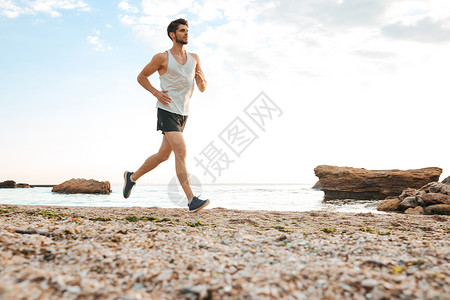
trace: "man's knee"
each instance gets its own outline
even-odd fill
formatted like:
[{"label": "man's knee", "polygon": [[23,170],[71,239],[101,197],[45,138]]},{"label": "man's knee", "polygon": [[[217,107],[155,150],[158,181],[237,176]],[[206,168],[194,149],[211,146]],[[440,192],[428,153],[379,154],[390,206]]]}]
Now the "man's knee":
[{"label": "man's knee", "polygon": [[186,149],[179,149],[176,151],[174,151],[175,159],[178,160],[185,160],[186,158]]}]

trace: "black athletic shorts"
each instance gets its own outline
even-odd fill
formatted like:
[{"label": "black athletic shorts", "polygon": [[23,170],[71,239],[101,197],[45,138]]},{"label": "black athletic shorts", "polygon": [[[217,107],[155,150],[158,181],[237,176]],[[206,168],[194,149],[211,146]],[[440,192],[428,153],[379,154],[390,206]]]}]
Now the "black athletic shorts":
[{"label": "black athletic shorts", "polygon": [[157,115],[157,130],[158,130],[162,131],[163,135],[165,132],[177,131],[178,132],[183,132],[187,119],[188,116],[178,114],[170,112],[160,108],[158,108]]}]

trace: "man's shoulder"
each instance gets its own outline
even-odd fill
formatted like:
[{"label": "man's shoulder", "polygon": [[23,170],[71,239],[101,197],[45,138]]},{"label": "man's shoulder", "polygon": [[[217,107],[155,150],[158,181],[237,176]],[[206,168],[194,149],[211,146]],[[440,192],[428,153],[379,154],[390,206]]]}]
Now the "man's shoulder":
[{"label": "man's shoulder", "polygon": [[162,61],[166,60],[168,56],[168,54],[165,50],[164,52],[158,53],[153,56],[153,59],[157,60]]},{"label": "man's shoulder", "polygon": [[199,57],[196,53],[189,52],[191,56],[193,56],[196,60],[200,58]]},{"label": "man's shoulder", "polygon": [[198,65],[200,61],[200,60],[198,55],[195,53],[190,53],[190,54],[196,62]]}]

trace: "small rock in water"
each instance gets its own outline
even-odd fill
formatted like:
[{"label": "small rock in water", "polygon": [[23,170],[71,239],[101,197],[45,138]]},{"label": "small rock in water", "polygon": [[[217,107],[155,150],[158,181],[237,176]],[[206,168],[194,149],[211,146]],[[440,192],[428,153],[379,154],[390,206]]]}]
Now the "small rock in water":
[{"label": "small rock in water", "polygon": [[65,194],[75,194],[79,193],[84,194],[111,194],[111,187],[108,181],[103,182],[91,179],[90,180],[82,179],[71,179],[53,187],[52,192],[60,193]]}]

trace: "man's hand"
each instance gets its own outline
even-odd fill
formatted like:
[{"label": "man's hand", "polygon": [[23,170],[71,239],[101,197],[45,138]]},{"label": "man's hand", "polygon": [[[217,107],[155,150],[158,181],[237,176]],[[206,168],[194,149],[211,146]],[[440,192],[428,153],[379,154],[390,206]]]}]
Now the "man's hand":
[{"label": "man's hand", "polygon": [[140,73],[137,78],[139,84],[157,98],[158,101],[164,105],[168,105],[172,100],[167,94],[168,91],[160,91],[153,87],[150,82],[148,78],[150,76],[157,71],[161,71],[161,70],[165,71],[167,68],[167,53],[160,53],[155,55],[152,59],[150,63],[148,63]]},{"label": "man's hand", "polygon": [[167,105],[172,102],[172,99],[167,95],[168,91],[156,91],[154,94],[154,95],[157,99],[160,102],[164,105]]},{"label": "man's hand", "polygon": [[195,80],[198,88],[200,92],[204,92],[206,88],[207,84],[204,74],[202,71],[201,66],[200,59],[198,55],[194,53],[191,53],[191,54],[194,58],[196,61],[195,76]]},{"label": "man's hand", "polygon": [[207,83],[206,82],[204,74],[201,69],[199,65],[197,65],[197,67],[195,71],[195,80],[197,84],[197,86],[201,92],[204,92],[206,88]]},{"label": "man's hand", "polygon": [[200,80],[202,82],[206,81],[205,80],[204,74],[200,68],[196,68],[195,73],[195,78],[196,80]]}]

